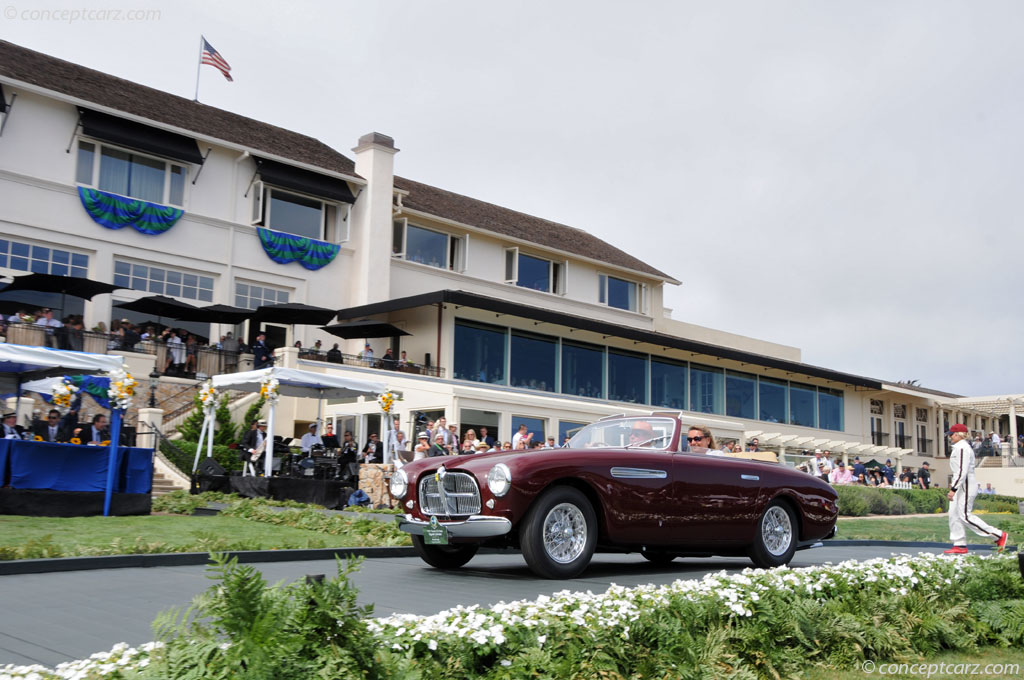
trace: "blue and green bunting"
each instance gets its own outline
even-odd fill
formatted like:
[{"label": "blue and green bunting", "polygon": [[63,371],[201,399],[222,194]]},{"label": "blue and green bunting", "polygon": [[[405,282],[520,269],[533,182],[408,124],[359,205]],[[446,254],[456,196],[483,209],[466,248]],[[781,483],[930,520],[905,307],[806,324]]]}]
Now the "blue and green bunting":
[{"label": "blue and green bunting", "polygon": [[130,225],[141,233],[149,235],[159,235],[169,230],[181,217],[185,212],[181,209],[124,197],[95,189],[80,187],[78,189],[82,204],[95,222],[110,229],[120,229]]},{"label": "blue and green bunting", "polygon": [[[63,377],[80,390],[72,397],[72,410],[80,411],[83,396],[88,395],[101,407],[107,409],[111,407],[108,392],[110,385],[110,377],[89,375],[72,375]],[[53,396],[44,392],[39,395],[48,403],[52,403]]]},{"label": "blue and green bunting", "polygon": [[258,233],[262,245],[269,258],[278,263],[284,264],[297,261],[305,268],[311,270],[318,270],[333,261],[340,249],[339,245],[258,227]]}]

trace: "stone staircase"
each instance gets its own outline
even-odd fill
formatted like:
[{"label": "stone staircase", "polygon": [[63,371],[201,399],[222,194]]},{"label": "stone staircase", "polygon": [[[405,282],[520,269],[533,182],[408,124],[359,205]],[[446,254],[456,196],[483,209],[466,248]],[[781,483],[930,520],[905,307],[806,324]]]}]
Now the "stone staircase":
[{"label": "stone staircase", "polygon": [[1002,456],[986,456],[977,459],[977,467],[984,468],[1000,468],[1004,467]]},{"label": "stone staircase", "polygon": [[154,472],[152,486],[152,490],[151,494],[154,498],[171,492],[180,489],[189,488],[172,479],[163,473],[159,472]]}]

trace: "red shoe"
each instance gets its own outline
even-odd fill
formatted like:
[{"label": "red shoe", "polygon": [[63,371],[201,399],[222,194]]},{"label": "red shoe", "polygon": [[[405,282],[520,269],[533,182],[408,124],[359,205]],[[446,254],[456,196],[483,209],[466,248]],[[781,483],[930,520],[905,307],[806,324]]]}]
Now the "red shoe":
[{"label": "red shoe", "polygon": [[998,552],[1002,552],[1005,548],[1006,544],[1008,540],[1008,532],[1003,531],[1000,537],[996,542],[997,550]]},{"label": "red shoe", "polygon": [[954,546],[950,549],[944,551],[944,554],[968,554],[968,550],[966,546]]}]

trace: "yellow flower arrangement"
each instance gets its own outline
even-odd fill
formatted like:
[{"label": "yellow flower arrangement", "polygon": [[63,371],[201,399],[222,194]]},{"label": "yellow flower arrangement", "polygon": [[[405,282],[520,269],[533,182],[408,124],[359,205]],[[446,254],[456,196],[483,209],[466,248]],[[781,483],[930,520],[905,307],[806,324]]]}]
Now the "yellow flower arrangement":
[{"label": "yellow flower arrangement", "polygon": [[394,406],[394,402],[401,399],[389,391],[378,396],[378,404],[385,413],[390,413]]},{"label": "yellow flower arrangement", "polygon": [[70,443],[76,445],[81,445],[82,443],[81,439],[77,437],[74,437],[70,439]]},{"label": "yellow flower arrangement", "polygon": [[139,384],[129,373],[121,371],[115,371],[110,374],[110,387],[108,390],[108,396],[111,402],[111,407],[120,410],[126,410],[131,406],[135,388]]},{"label": "yellow flower arrangement", "polygon": [[277,379],[272,377],[269,373],[261,379],[260,396],[265,399],[268,404],[272,405],[277,403],[280,399],[279,384]]},{"label": "yellow flower arrangement", "polygon": [[43,438],[41,436],[37,435],[34,436],[34,441],[39,441],[39,442],[43,441]]},{"label": "yellow flower arrangement", "polygon": [[109,446],[110,444],[110,440],[103,440],[105,441],[101,441],[100,444],[102,446]]}]

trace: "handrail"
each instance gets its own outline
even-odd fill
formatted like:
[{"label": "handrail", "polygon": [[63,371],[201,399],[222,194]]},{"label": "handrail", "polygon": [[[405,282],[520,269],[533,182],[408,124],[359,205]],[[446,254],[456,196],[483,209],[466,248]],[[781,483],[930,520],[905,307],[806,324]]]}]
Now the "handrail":
[{"label": "handrail", "polygon": [[[190,455],[183,451],[158,428],[154,426],[150,423],[146,423],[148,427],[149,431],[144,434],[148,435],[153,433],[158,441],[154,447],[155,451],[160,451],[160,444],[165,444],[170,448],[183,460],[187,460]],[[190,477],[190,474],[185,472],[176,464],[165,456],[166,462],[186,478]]]}]

